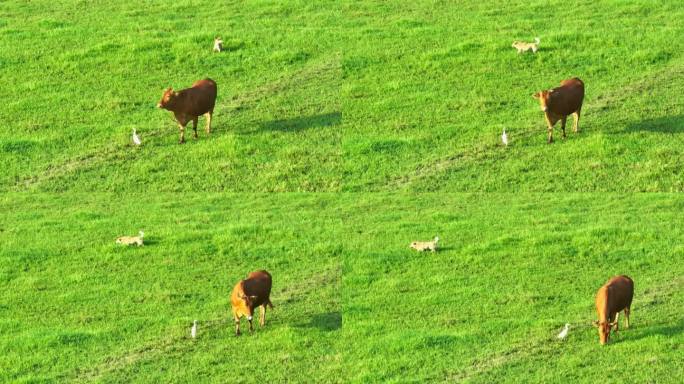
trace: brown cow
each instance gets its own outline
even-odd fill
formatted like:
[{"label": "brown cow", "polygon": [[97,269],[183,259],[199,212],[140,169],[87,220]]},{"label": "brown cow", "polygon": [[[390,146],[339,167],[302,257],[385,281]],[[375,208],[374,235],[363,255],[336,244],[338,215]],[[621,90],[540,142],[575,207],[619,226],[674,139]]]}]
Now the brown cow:
[{"label": "brown cow", "polygon": [[255,308],[261,306],[260,319],[260,326],[265,326],[265,318],[266,306],[273,308],[270,298],[270,294],[272,283],[271,275],[264,269],[259,271],[251,272],[246,279],[242,280],[235,285],[231,296],[232,312],[235,323],[235,332],[236,336],[240,336],[240,318],[243,316],[247,317],[249,324],[249,332],[253,331],[252,319],[253,313]]},{"label": "brown cow", "polygon": [[584,95],[584,83],[578,78],[563,80],[560,87],[549,90],[540,91],[531,96],[539,100],[542,112],[545,112],[545,117],[548,127],[548,143],[552,143],[553,139],[552,135],[553,127],[559,119],[562,123],[563,138],[566,138],[565,128],[567,116],[573,113],[574,119],[573,132],[578,133],[578,123],[580,116]]},{"label": "brown cow", "polygon": [[185,143],[184,132],[185,127],[189,121],[193,121],[194,138],[197,138],[197,129],[198,117],[206,114],[207,120],[206,134],[210,134],[211,120],[215,104],[217,93],[217,84],[212,80],[208,78],[194,82],[191,88],[184,89],[176,92],[172,88],[168,88],[164,93],[157,107],[172,111],[180,127],[180,139],[179,143]]},{"label": "brown cow", "polygon": [[612,278],[598,290],[595,301],[597,311],[599,320],[594,322],[594,326],[598,327],[600,342],[603,345],[607,343],[609,339],[611,328],[618,332],[618,322],[619,312],[624,310],[625,318],[625,326],[629,329],[629,321],[630,309],[633,297],[634,287],[633,280],[627,276],[621,275]]}]

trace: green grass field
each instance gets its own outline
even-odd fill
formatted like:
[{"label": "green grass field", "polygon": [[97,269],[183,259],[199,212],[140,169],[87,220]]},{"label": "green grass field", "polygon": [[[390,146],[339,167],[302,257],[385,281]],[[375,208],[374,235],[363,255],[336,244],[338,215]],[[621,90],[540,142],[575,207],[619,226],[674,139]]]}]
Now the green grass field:
[{"label": "green grass field", "polygon": [[[15,194],[1,198],[0,209],[9,213],[1,224],[0,274],[3,289],[0,328],[4,336],[0,344],[0,382],[147,382],[234,381],[245,371],[244,381],[254,381],[253,373],[277,381],[327,381],[339,376],[341,353],[335,347],[342,323],[341,282],[342,250],[332,231],[340,226],[330,197],[292,196],[191,195],[182,197],[172,194],[149,198],[121,198],[111,195],[42,194],[29,196]],[[276,308],[268,314],[266,328],[236,339],[230,314],[229,296],[234,284],[255,269],[268,269],[274,276],[273,301]],[[141,248],[127,248],[114,244],[114,238],[125,233],[135,234],[143,228],[147,244]],[[199,337],[193,342],[188,333],[193,319],[199,321]]]},{"label": "green grass field", "polygon": [[[678,382],[684,371],[681,355],[684,342],[684,322],[681,317],[684,283],[681,212],[684,207],[684,197],[677,195],[570,194],[561,197],[542,194],[503,195],[437,194],[397,195],[370,195],[354,201],[353,212],[364,212],[347,231],[355,240],[343,267],[343,331],[349,352],[344,362],[351,382],[560,382],[597,383],[606,379],[629,382]],[[590,324],[595,318],[594,295],[608,277],[626,273],[636,281],[631,327],[607,347],[599,345],[597,331]],[[430,239],[436,235],[442,237],[442,252],[417,254],[407,248],[412,239]],[[567,341],[558,342],[555,338],[565,323],[572,325]]]},{"label": "green grass field", "polygon": [[[676,0],[536,1],[274,1],[210,2],[205,0],[147,1],[5,0],[0,3],[0,165],[0,383],[107,382],[274,382],[320,383],[431,382],[641,382],[678,383],[682,374],[684,258],[684,151],[684,7]],[[166,87],[181,89],[206,76],[217,81],[219,93],[210,137],[201,117],[196,141],[186,128],[187,144],[178,145],[178,128],[170,112],[154,108]],[[579,133],[561,139],[560,122],[554,131],[555,143],[547,146],[544,118],[531,94],[577,75],[587,87]],[[234,284],[255,269],[268,269],[275,279],[266,328],[235,338],[228,299]],[[594,293],[611,275],[629,274],[636,284],[631,327],[602,348],[595,328]],[[116,246],[115,237],[146,231],[145,248]],[[538,54],[516,54],[511,42],[536,38],[542,39]],[[439,253],[415,253],[409,242],[441,237]],[[567,341],[554,338],[566,322],[572,325]],[[188,333],[193,320],[199,320],[199,338],[192,340]],[[211,52],[215,36],[223,38],[225,52]],[[129,136],[135,127],[144,143],[135,148]],[[498,138],[505,127],[512,143],[505,148]]]},{"label": "green grass field", "polygon": [[[1,224],[0,278],[3,292],[0,328],[6,337],[0,339],[0,381],[35,382],[73,381],[80,382],[386,382],[464,381],[477,382],[597,382],[609,372],[615,380],[633,382],[676,382],[684,372],[681,356],[684,334],[681,312],[684,277],[681,214],[684,198],[674,194],[621,196],[616,194],[524,195],[419,194],[415,195],[360,194],[190,195],[163,194],[155,197],[69,194],[11,194],[2,198],[0,208],[9,213]],[[266,268],[274,275],[273,309],[264,329],[235,338],[229,315],[229,291],[250,270]],[[595,319],[593,296],[609,275],[628,273],[636,284],[631,327],[603,348],[590,322]],[[411,240],[432,238],[436,233],[443,239],[440,253],[417,254],[407,248]],[[113,244],[116,234],[136,232],[144,228],[148,242],[144,248],[126,248]],[[565,343],[553,339],[566,321],[574,327]],[[194,318],[201,324],[198,340],[189,339],[189,327]]]}]

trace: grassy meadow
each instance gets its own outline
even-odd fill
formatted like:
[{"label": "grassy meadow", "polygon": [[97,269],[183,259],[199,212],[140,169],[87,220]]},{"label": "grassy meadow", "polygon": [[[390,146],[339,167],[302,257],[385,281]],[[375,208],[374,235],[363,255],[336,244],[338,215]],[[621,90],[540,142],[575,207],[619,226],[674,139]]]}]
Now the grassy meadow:
[{"label": "grassy meadow", "polygon": [[[684,7],[676,0],[537,1],[271,1],[210,2],[205,0],[149,1],[5,0],[0,3],[0,165],[0,383],[292,382],[296,383],[551,382],[679,382],[682,375],[684,256],[684,135]],[[207,76],[219,83],[211,136],[200,117],[197,141],[188,126],[185,145],[178,145],[178,129],[171,112],[155,108],[165,88],[182,89]],[[228,297],[235,283],[257,268],[272,272],[274,283],[266,328],[234,338]],[[631,327],[601,348],[595,328],[594,293],[611,275],[628,274],[636,284]],[[563,140],[558,122],[551,145],[546,144],[546,126],[534,93],[577,75],[587,84],[580,129]],[[436,237],[442,238],[438,253],[415,253],[408,243]],[[114,238],[146,231],[144,248],[116,246]],[[517,54],[511,42],[542,40],[538,54]],[[567,341],[554,338],[566,322],[572,325]],[[211,52],[215,36],[223,38],[225,52]],[[193,319],[199,322],[198,339],[188,337]],[[142,146],[131,145],[132,128],[142,137]],[[504,127],[512,141],[506,148],[499,140]]]},{"label": "grassy meadow", "polygon": [[[291,196],[189,195],[180,200],[176,194],[148,197],[123,198],[111,195],[89,194],[13,194],[0,199],[0,209],[8,213],[1,222],[0,279],[3,288],[0,327],[3,337],[0,343],[0,382],[213,382],[240,381],[253,382],[259,376],[277,381],[327,381],[338,376],[342,358],[336,345],[342,322],[340,294],[342,250],[333,233],[340,221],[328,207],[332,202],[331,197]],[[251,270],[266,269],[274,275],[272,297],[275,309],[267,314],[266,327],[249,336],[245,319],[242,337],[235,338],[229,299],[233,286]],[[119,247],[113,240],[122,234],[133,234],[145,230],[144,247]],[[198,339],[192,340],[188,330],[196,318],[199,323]]]},{"label": "grassy meadow", "polygon": [[[0,381],[5,382],[454,382],[597,382],[608,373],[614,380],[632,382],[673,382],[684,373],[681,357],[684,329],[680,314],[684,279],[681,213],[684,197],[674,194],[617,195],[477,194],[292,194],[246,195],[238,194],[133,196],[13,193],[0,199],[0,209],[9,213],[1,223],[0,278],[3,294],[0,328],[5,336],[0,342]],[[272,300],[276,308],[268,313],[266,327],[236,339],[228,310],[231,287],[249,271],[263,268],[274,274]],[[596,330],[589,323],[594,320],[593,295],[610,275],[628,273],[636,284],[631,326],[607,346],[600,347]],[[443,238],[441,252],[418,254],[408,248],[410,241],[436,236]],[[116,246],[116,235],[146,230],[146,245],[141,248]],[[565,322],[573,324],[568,339],[561,343],[554,338]],[[191,340],[188,332],[193,319],[199,320],[199,338]]]},{"label": "grassy meadow", "polygon": [[[428,194],[400,195],[370,194],[354,201],[353,212],[364,212],[347,231],[355,240],[344,261],[343,282],[344,350],[348,350],[343,361],[351,382],[412,382],[533,383],[601,382],[607,377],[621,382],[678,382],[683,373],[684,324],[680,309],[683,304],[684,268],[682,264],[684,227],[679,217],[684,207],[684,195],[569,194],[564,196],[544,194]],[[623,328],[607,347],[599,344],[597,331],[590,323],[596,319],[594,295],[608,277],[621,274],[630,275],[636,284],[629,330]],[[413,239],[429,240],[437,234],[441,239],[441,252],[417,254],[407,246]],[[567,339],[561,343],[555,338],[566,322],[572,325]]]},{"label": "grassy meadow", "polygon": [[[84,3],[72,1],[11,1],[0,3],[0,38],[3,115],[12,117],[8,128],[0,131],[0,161],[7,165],[0,179],[2,189],[44,191],[273,191],[323,191],[340,189],[340,110],[341,50],[329,36],[337,36],[334,28],[339,12],[321,2],[314,9],[305,2],[247,4],[227,7],[210,2],[183,1],[172,3],[165,1],[136,2],[128,1]],[[204,117],[198,122],[199,139],[178,146],[178,127],[171,112],[155,108],[165,88],[182,89],[207,76],[219,84],[211,139],[204,134]],[[213,38],[221,35],[226,50],[218,55],[212,52]],[[138,148],[131,146],[131,131],[136,128],[144,144]]]},{"label": "grassy meadow", "polygon": [[[349,191],[388,190],[428,191],[507,191],[511,189],[540,192],[577,191],[684,191],[683,154],[684,105],[680,91],[684,85],[684,22],[684,9],[679,1],[513,1],[475,2],[365,2],[347,8],[355,30],[360,36],[354,50],[344,57],[342,95],[345,133],[342,140],[344,167],[343,189]],[[546,145],[546,126],[538,101],[530,97],[534,92],[559,86],[560,80],[577,76],[585,82],[586,92],[578,136],[569,129],[566,141],[561,140],[560,121],[556,126],[553,145]],[[537,54],[517,54],[511,44],[514,40],[531,41],[538,35],[542,43]],[[505,127],[512,142],[507,149],[502,146],[499,137]]]}]

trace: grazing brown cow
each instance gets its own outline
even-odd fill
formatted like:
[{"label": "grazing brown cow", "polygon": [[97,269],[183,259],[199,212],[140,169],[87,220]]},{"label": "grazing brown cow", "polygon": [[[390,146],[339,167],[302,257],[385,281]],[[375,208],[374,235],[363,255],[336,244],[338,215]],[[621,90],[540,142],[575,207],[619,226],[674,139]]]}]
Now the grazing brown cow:
[{"label": "grazing brown cow", "polygon": [[207,120],[206,134],[210,134],[211,126],[211,120],[215,104],[217,93],[217,87],[216,82],[207,78],[196,82],[189,88],[178,91],[173,91],[172,87],[166,90],[157,106],[173,112],[180,128],[180,138],[179,143],[185,143],[184,132],[185,127],[189,121],[193,122],[194,137],[197,138],[197,129],[198,117],[206,114]]},{"label": "grazing brown cow", "polygon": [[232,311],[235,323],[235,332],[236,336],[240,336],[240,318],[243,316],[247,317],[249,324],[249,332],[253,331],[252,319],[253,313],[255,308],[261,306],[260,321],[260,326],[264,327],[265,319],[266,306],[273,308],[270,298],[270,294],[272,283],[271,275],[265,270],[259,271],[251,272],[246,279],[242,280],[235,285],[231,297]]},{"label": "grazing brown cow", "polygon": [[609,339],[611,328],[618,332],[618,322],[619,312],[624,310],[625,318],[625,326],[629,329],[629,319],[631,303],[633,298],[634,284],[632,279],[624,275],[620,275],[612,278],[598,290],[595,301],[597,311],[599,320],[594,322],[594,326],[598,327],[600,343],[603,345],[607,343]]},{"label": "grazing brown cow", "polygon": [[563,138],[566,138],[565,128],[567,116],[573,113],[574,119],[573,132],[578,133],[578,123],[580,116],[584,95],[584,83],[578,78],[563,80],[560,87],[549,90],[540,91],[531,96],[539,100],[542,111],[545,112],[545,117],[548,127],[548,143],[552,143],[553,139],[552,135],[553,127],[558,120],[562,121]]}]

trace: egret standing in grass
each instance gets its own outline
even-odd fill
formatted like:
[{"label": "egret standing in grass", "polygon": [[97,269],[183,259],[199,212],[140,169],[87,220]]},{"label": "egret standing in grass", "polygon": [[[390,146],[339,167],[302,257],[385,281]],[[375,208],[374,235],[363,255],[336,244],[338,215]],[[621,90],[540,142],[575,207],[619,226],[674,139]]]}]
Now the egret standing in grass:
[{"label": "egret standing in grass", "polygon": [[196,338],[197,328],[197,320],[194,320],[193,325],[191,329],[191,336],[194,340]]},{"label": "egret standing in grass", "polygon": [[570,324],[568,323],[566,323],[562,331],[558,334],[557,338],[561,340],[564,340],[567,336],[569,330]]},{"label": "egret standing in grass", "polygon": [[503,132],[501,136],[501,139],[504,145],[507,146],[508,144],[508,136],[504,127]]},{"label": "egret standing in grass", "polygon": [[133,143],[137,146],[140,146],[141,144],[141,140],[137,133],[135,128],[133,128],[132,139]]}]

